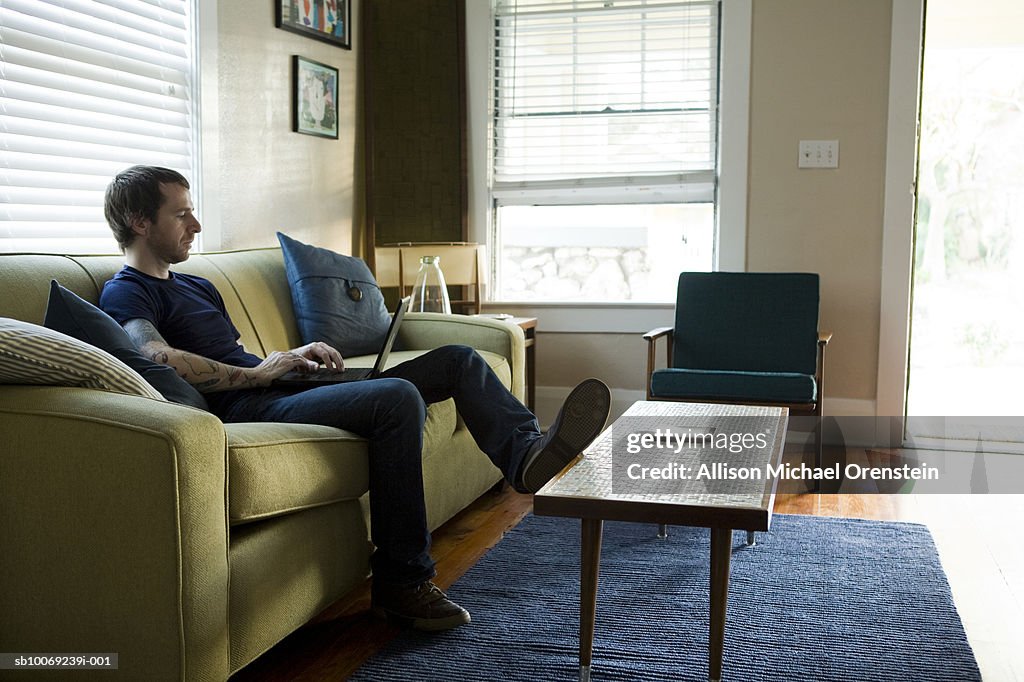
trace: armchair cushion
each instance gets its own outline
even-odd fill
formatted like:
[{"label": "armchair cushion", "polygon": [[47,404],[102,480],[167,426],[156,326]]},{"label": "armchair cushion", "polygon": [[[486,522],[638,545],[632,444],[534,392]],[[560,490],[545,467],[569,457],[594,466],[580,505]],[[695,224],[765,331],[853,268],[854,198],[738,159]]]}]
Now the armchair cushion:
[{"label": "armchair cushion", "polygon": [[817,386],[813,375],[785,372],[756,372],[669,368],[655,371],[651,377],[651,392],[655,398],[704,398],[714,400],[746,400],[764,402],[814,403],[817,399]]},{"label": "armchair cushion", "polygon": [[134,370],[167,400],[208,411],[208,405],[202,395],[175,372],[171,367],[154,362],[140,353],[124,329],[106,313],[62,286],[55,280],[51,280],[51,288],[44,320],[45,327],[68,335],[110,353]]},{"label": "armchair cushion", "polygon": [[367,265],[360,259],[335,253],[329,250],[304,244],[278,232],[278,237],[283,252],[287,279],[291,292],[295,316],[303,343],[323,341],[336,348],[346,357],[378,353],[391,323],[382,293]]},{"label": "armchair cushion", "polygon": [[673,356],[677,365],[697,369],[754,372],[796,372],[813,375],[816,370],[819,293],[819,276],[813,273],[685,272],[679,276],[677,298]]},{"label": "armchair cushion", "polygon": [[65,334],[37,325],[8,318],[0,318],[0,384],[20,384],[85,387],[164,400],[162,396],[129,367],[109,353]]}]

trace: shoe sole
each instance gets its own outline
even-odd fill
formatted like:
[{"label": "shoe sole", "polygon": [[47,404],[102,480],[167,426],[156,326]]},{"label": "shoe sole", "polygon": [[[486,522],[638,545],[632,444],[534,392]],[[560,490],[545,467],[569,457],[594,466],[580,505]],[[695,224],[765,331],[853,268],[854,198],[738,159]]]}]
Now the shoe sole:
[{"label": "shoe sole", "polygon": [[418,631],[433,632],[448,630],[471,622],[471,615],[466,611],[443,618],[430,619],[412,618],[395,613],[379,607],[373,607],[373,612],[379,618],[384,619],[400,627],[413,629]]},{"label": "shoe sole", "polygon": [[527,492],[534,493],[540,489],[597,438],[603,430],[609,414],[611,401],[610,389],[598,379],[588,379],[577,386],[567,398],[556,422],[556,428],[551,440],[528,464],[522,476],[523,485]]}]

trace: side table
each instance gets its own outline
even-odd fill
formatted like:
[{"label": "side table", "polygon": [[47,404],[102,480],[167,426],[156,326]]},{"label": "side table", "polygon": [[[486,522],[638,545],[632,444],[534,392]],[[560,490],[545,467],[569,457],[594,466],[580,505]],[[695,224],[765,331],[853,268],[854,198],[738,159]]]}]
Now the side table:
[{"label": "side table", "polygon": [[525,338],[525,351],[527,394],[526,406],[535,413],[535,353],[537,318],[531,317],[500,316],[498,314],[481,313],[477,315],[516,325],[523,329]]},{"label": "side table", "polygon": [[525,350],[527,393],[527,406],[531,411],[535,411],[535,352],[537,317],[511,317],[508,321],[519,326],[523,329],[525,338]]}]

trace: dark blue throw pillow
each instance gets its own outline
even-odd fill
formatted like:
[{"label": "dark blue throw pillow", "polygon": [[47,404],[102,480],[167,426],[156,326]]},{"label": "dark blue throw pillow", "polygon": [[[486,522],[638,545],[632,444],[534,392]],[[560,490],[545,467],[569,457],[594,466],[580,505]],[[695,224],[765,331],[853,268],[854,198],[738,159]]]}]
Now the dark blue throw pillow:
[{"label": "dark blue throw pillow", "polygon": [[294,311],[303,343],[324,342],[336,348],[345,357],[350,357],[378,353],[388,330],[390,319],[381,290],[365,262],[358,258],[338,254],[329,250],[304,244],[279,232],[277,236],[283,251],[285,267],[292,298]]},{"label": "dark blue throw pillow", "polygon": [[51,280],[51,288],[44,320],[45,327],[68,335],[110,353],[133,369],[168,401],[186,405],[209,411],[206,400],[196,389],[179,376],[171,367],[154,362],[141,354],[123,328],[112,318],[100,309],[63,287],[55,280]]}]

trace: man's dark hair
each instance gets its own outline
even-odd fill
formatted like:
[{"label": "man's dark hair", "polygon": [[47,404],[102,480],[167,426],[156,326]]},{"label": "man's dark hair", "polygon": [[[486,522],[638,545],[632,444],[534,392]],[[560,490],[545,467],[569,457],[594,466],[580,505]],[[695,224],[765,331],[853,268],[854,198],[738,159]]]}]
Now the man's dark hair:
[{"label": "man's dark hair", "polygon": [[190,186],[186,178],[176,171],[167,168],[137,165],[120,172],[109,184],[105,194],[104,215],[122,252],[133,241],[136,236],[132,228],[133,223],[141,218],[155,222],[160,208],[164,201],[161,184],[178,184],[189,190]]}]

